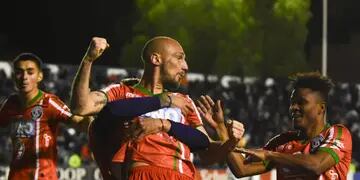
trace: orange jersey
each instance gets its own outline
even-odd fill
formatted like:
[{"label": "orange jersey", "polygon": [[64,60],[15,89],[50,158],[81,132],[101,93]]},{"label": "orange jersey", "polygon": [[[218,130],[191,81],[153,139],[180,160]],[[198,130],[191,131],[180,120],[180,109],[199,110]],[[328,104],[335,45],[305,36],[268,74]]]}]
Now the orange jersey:
[{"label": "orange jersey", "polygon": [[279,135],[270,140],[266,145],[265,148],[266,149],[283,153],[292,154],[312,154],[320,151],[328,153],[335,160],[336,164],[332,167],[324,172],[319,176],[317,176],[303,169],[293,168],[282,166],[277,166],[277,179],[320,179],[318,180],[326,179],[330,180],[337,179],[346,179],[349,166],[351,162],[352,148],[352,140],[351,135],[348,129],[342,125],[337,124],[332,126],[328,125],[328,127],[316,137],[309,142],[303,142],[297,132],[291,131]]},{"label": "orange jersey", "polygon": [[67,121],[72,115],[69,109],[57,96],[47,93],[43,93],[38,99],[35,104],[25,109],[20,109],[21,105],[17,95],[11,95],[3,106],[0,111],[0,126],[12,128],[10,132],[13,147],[12,156],[12,161],[10,167],[9,179],[42,179],[46,180],[53,179],[57,179],[56,163],[57,159],[56,139],[58,131],[58,123],[61,121]]},{"label": "orange jersey", "polygon": [[[190,159],[190,150],[186,145],[164,132],[148,135],[139,140],[125,141],[121,138],[123,131],[120,131],[121,127],[109,127],[104,125],[102,129],[106,128],[107,138],[104,142],[104,139],[100,140],[99,137],[94,137],[94,131],[90,129],[90,139],[97,141],[102,141],[101,146],[105,145],[105,141],[107,145],[117,149],[108,151],[103,149],[105,147],[95,147],[96,142],[93,142],[93,149],[101,154],[97,158],[103,160],[113,162],[125,162],[125,154],[132,154],[126,160],[138,161],[139,162],[144,162],[150,165],[160,167],[172,169],[186,175],[191,178],[194,178],[195,168]],[[190,113],[185,117],[178,108],[163,108],[158,110],[141,115],[139,118],[144,117],[159,118],[166,119],[195,127],[203,124],[197,111]],[[121,84],[115,84],[107,87],[102,90],[107,96],[109,102],[116,100],[128,98],[151,96],[139,89]],[[102,163],[105,167],[101,167],[101,161],[99,165],[103,172],[107,172],[106,168],[109,168],[109,162]],[[188,96],[177,93],[173,93],[177,95],[185,97],[193,104],[195,110],[197,110],[192,100]]]}]

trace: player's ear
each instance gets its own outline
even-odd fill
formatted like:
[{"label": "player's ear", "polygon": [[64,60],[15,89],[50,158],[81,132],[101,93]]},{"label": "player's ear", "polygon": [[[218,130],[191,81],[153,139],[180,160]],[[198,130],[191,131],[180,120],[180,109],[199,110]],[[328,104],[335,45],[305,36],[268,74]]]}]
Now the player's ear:
[{"label": "player's ear", "polygon": [[150,60],[153,65],[159,66],[161,63],[161,55],[158,53],[152,53],[150,57]]},{"label": "player's ear", "polygon": [[42,81],[43,79],[43,72],[41,71],[40,70],[37,80],[38,83]]},{"label": "player's ear", "polygon": [[325,113],[326,109],[326,103],[324,102],[320,103],[319,104],[320,108],[319,109],[319,114],[324,113]]}]

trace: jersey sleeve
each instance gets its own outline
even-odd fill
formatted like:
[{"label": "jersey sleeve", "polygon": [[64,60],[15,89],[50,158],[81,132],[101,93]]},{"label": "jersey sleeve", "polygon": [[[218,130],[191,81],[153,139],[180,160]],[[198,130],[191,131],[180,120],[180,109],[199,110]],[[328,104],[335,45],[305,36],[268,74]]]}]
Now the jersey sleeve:
[{"label": "jersey sleeve", "polygon": [[194,127],[201,126],[203,125],[200,114],[197,109],[195,104],[192,99],[188,96],[186,96],[186,97],[192,105],[194,110],[193,112],[188,113],[187,117],[187,121],[191,124],[190,125]]},{"label": "jersey sleeve", "polygon": [[53,96],[49,98],[49,104],[51,107],[52,120],[53,119],[57,121],[60,121],[65,122],[69,121],[72,114],[68,106],[57,97],[55,96]]},{"label": "jersey sleeve", "polygon": [[351,153],[352,149],[352,140],[351,135],[348,129],[345,127],[341,125],[333,125],[329,130],[325,135],[326,135],[325,139],[323,141],[318,150],[324,152],[329,153],[335,161],[337,164],[341,159],[345,158],[344,157],[347,153]]},{"label": "jersey sleeve", "polygon": [[108,102],[111,102],[116,100],[125,98],[125,96],[126,90],[125,85],[121,84],[112,84],[100,90],[100,92],[102,92],[106,95]]}]

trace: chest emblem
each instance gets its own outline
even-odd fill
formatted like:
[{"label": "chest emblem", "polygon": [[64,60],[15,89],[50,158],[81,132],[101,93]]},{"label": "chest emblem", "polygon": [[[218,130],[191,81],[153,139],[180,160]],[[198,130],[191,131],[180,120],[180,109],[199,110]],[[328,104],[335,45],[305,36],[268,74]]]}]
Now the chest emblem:
[{"label": "chest emblem", "polygon": [[36,106],[32,109],[31,114],[32,121],[33,120],[39,119],[42,115],[43,113],[43,109],[42,107],[38,105],[39,106]]},{"label": "chest emblem", "polygon": [[325,138],[321,135],[320,135],[316,137],[311,140],[311,147],[310,152],[312,153],[316,151],[321,144],[324,139]]}]

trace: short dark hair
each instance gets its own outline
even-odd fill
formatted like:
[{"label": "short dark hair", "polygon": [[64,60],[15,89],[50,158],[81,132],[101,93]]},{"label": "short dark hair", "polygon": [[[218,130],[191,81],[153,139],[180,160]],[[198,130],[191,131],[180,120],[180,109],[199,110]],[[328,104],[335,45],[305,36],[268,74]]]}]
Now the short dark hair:
[{"label": "short dark hair", "polygon": [[12,61],[13,69],[17,63],[21,62],[19,61],[29,60],[35,63],[37,67],[38,67],[41,72],[43,68],[43,63],[41,59],[41,58],[36,55],[32,53],[22,53],[15,57],[16,58]]},{"label": "short dark hair", "polygon": [[292,84],[293,89],[302,88],[308,88],[314,91],[320,92],[320,94],[323,100],[327,103],[328,101],[328,96],[329,92],[334,85],[334,84],[330,78],[323,76],[322,76],[320,72],[316,71],[317,72],[305,72],[297,73],[294,75],[288,77],[291,81],[291,86]]}]

